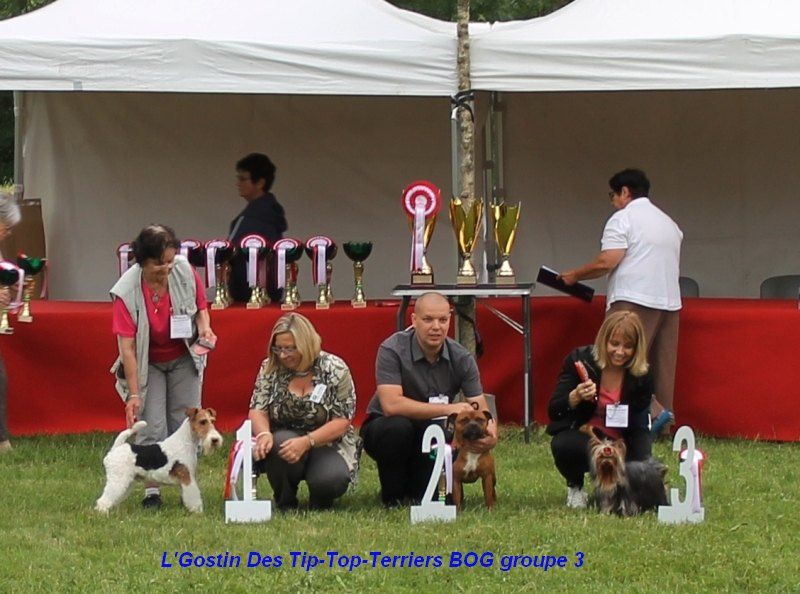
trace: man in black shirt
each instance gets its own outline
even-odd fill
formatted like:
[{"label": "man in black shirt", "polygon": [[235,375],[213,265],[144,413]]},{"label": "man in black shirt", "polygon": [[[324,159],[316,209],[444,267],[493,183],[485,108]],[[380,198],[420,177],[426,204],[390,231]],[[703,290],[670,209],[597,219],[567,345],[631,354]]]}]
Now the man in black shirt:
[{"label": "man in black shirt", "polygon": [[[258,234],[273,243],[282,237],[288,227],[283,208],[270,191],[275,178],[276,167],[266,155],[259,153],[251,153],[237,162],[236,166],[237,176],[237,187],[240,196],[247,201],[247,205],[230,224],[229,239],[235,247],[239,247],[241,239],[250,234]],[[238,302],[247,302],[250,297],[250,288],[247,281],[247,255],[242,252],[233,260],[229,288],[232,298]],[[271,257],[269,278],[267,285],[269,297],[274,301],[280,300],[281,292],[276,286],[274,271],[275,260]]]}]

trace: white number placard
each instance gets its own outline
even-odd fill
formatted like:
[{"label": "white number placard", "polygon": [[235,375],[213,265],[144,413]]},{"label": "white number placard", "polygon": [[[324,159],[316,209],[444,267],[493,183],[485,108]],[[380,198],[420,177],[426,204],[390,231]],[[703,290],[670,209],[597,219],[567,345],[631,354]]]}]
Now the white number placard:
[{"label": "white number placard", "polygon": [[435,443],[436,454],[431,475],[421,505],[411,506],[411,524],[429,521],[439,521],[448,522],[456,519],[456,507],[440,501],[432,501],[445,461],[446,442],[443,429],[438,424],[430,424],[424,433],[422,443],[422,453],[430,453]]},{"label": "white number placard", "polygon": [[[231,476],[241,476],[242,494],[242,500],[238,500],[235,488],[231,489],[232,499],[225,502],[225,514],[226,522],[245,523],[268,521],[271,517],[271,501],[259,501],[254,498],[252,463],[252,435],[251,422],[248,418],[236,432],[236,438],[241,443],[239,452],[234,463],[238,468],[232,469]],[[227,476],[225,480],[231,480]]]},{"label": "white number placard", "polygon": [[[701,457],[695,447],[695,437],[692,429],[688,426],[682,426],[675,433],[672,450],[680,453],[683,449],[679,466],[679,474],[683,477],[686,487],[684,500],[680,500],[679,489],[673,487],[670,491],[670,505],[658,507],[658,520],[665,523],[682,523],[686,522],[697,523],[704,521],[704,509],[701,504],[700,483],[700,463]],[[686,448],[680,447],[686,442]]]}]

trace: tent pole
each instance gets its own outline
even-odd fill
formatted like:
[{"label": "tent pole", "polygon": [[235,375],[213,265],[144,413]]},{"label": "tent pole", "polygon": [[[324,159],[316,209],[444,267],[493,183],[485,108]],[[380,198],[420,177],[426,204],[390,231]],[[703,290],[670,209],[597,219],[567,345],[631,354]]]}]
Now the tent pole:
[{"label": "tent pole", "polygon": [[23,97],[22,91],[13,91],[13,98],[14,126],[14,168],[13,172],[14,178],[14,189],[15,197],[19,203],[22,199],[24,187],[24,174],[23,163],[22,140]]}]

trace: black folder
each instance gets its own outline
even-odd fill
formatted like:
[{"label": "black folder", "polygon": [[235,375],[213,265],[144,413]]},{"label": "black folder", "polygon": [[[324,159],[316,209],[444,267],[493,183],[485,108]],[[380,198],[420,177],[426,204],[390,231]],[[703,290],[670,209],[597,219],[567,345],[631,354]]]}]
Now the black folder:
[{"label": "black folder", "polygon": [[568,285],[558,277],[558,272],[545,266],[541,266],[537,278],[537,282],[587,302],[591,302],[595,291],[592,287],[579,282],[572,285]]}]

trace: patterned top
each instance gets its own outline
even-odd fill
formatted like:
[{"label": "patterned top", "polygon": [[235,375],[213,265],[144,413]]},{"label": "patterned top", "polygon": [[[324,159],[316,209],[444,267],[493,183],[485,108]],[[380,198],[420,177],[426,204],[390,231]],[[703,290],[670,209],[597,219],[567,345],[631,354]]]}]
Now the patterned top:
[{"label": "patterned top", "polygon": [[[302,434],[307,434],[335,418],[345,418],[352,421],[355,413],[356,395],[350,371],[345,362],[338,356],[321,351],[311,368],[313,387],[323,386],[324,392],[319,399],[308,396],[297,396],[291,393],[288,386],[292,376],[291,372],[281,369],[266,374],[267,358],[263,361],[256,380],[249,408],[267,412],[271,429],[287,429]],[[333,447],[344,460],[350,472],[351,482],[356,482],[362,443],[351,425],[339,440],[319,447]]]}]

